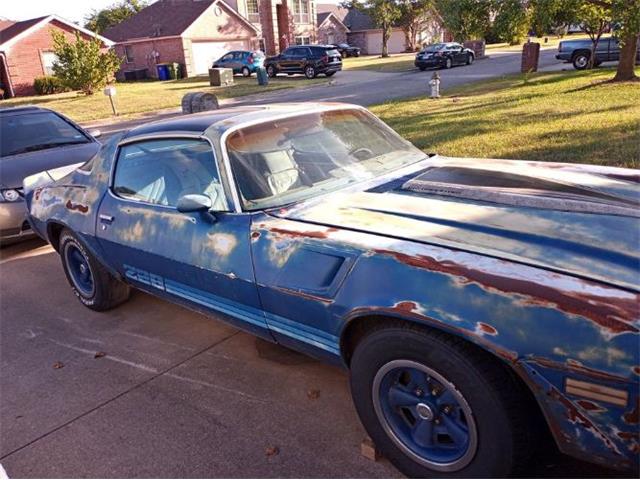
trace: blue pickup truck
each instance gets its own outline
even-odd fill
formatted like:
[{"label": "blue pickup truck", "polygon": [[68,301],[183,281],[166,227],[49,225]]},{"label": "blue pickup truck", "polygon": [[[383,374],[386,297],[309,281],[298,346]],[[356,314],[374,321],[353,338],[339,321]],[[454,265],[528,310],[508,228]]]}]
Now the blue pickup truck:
[{"label": "blue pickup truck", "polygon": [[[590,58],[592,53],[592,41],[588,38],[584,39],[580,39],[564,41],[560,42],[558,48],[557,59],[572,63],[575,69],[582,70],[588,67]],[[618,39],[614,37],[608,37],[600,39],[596,48],[594,65],[597,66],[603,62],[614,61],[619,61],[621,47]],[[637,54],[637,61],[640,62],[640,49]]]}]

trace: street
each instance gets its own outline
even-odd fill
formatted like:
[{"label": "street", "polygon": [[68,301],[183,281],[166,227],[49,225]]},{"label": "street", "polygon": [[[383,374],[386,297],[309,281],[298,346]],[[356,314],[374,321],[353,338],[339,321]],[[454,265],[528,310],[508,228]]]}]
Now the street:
[{"label": "street", "polygon": [[[0,462],[10,477],[355,477],[368,478],[399,477],[399,473],[384,459],[375,462],[360,455],[360,444],[365,435],[351,402],[346,372],[232,329],[222,323],[136,291],[129,302],[110,312],[97,313],[83,307],[73,295],[65,279],[58,255],[38,239],[0,249],[0,393]],[[527,475],[533,477],[622,477],[617,473],[558,454],[551,445],[546,445]]]}]

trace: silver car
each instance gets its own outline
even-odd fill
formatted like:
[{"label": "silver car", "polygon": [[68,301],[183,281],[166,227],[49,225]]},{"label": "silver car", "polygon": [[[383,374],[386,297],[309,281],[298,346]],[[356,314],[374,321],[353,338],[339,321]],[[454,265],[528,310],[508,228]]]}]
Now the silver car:
[{"label": "silver car", "polygon": [[7,244],[32,235],[31,230],[26,218],[26,210],[22,195],[22,184],[24,178],[35,173],[50,170],[55,168],[83,163],[93,157],[101,146],[94,136],[99,134],[98,130],[92,135],[64,116],[51,110],[38,107],[28,106],[0,109],[0,244]]}]

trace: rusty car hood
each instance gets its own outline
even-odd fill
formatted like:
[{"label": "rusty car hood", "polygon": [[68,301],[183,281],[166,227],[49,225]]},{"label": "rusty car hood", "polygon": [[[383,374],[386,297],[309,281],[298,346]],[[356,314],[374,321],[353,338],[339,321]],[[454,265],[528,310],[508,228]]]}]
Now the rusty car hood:
[{"label": "rusty car hood", "polygon": [[640,218],[640,173],[635,170],[595,166],[501,160],[449,158],[436,156],[402,171],[275,212],[279,217],[418,242],[444,246],[510,260],[597,280],[636,291],[640,289]]}]

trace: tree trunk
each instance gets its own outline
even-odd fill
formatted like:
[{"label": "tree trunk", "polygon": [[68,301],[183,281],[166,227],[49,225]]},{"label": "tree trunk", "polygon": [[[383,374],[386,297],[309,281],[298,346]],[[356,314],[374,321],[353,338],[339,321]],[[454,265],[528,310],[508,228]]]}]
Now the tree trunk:
[{"label": "tree trunk", "polygon": [[640,79],[640,77],[635,75],[635,64],[638,45],[638,40],[640,39],[640,35],[636,34],[631,34],[624,37],[624,43],[620,52],[620,59],[618,65],[616,74],[612,81],[631,81]]},{"label": "tree trunk", "polygon": [[388,47],[387,43],[390,36],[390,29],[391,29],[390,25],[384,24],[382,26],[382,52],[381,57],[385,58],[389,56],[388,51]]}]

